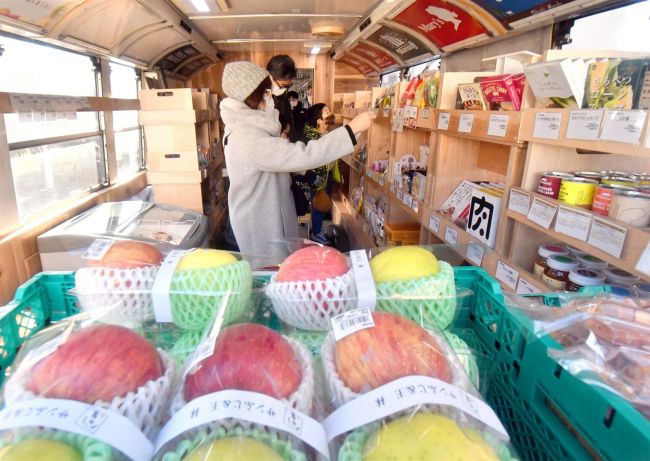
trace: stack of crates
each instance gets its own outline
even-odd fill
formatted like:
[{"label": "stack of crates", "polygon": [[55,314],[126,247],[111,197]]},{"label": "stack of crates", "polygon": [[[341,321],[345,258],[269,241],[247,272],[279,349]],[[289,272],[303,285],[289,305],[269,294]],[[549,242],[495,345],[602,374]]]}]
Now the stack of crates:
[{"label": "stack of crates", "polygon": [[209,92],[205,90],[187,89],[154,89],[140,91],[140,123],[144,128],[146,148],[146,162],[148,169],[148,182],[153,188],[156,201],[189,209],[203,213],[204,193],[209,184],[207,180],[210,145],[210,112],[208,108]]},{"label": "stack of crates", "polygon": [[384,229],[386,237],[386,242],[388,246],[395,246],[418,245],[420,239],[421,227],[419,223],[414,222],[390,223],[386,222],[384,226]]}]

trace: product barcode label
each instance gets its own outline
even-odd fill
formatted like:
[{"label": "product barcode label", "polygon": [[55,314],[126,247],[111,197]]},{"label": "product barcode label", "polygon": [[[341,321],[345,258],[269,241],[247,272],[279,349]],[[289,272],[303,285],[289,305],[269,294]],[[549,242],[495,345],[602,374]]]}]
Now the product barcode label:
[{"label": "product barcode label", "polygon": [[86,250],[81,257],[83,259],[94,260],[98,261],[103,259],[112,246],[115,240],[107,239],[96,239]]},{"label": "product barcode label", "polygon": [[331,319],[332,328],[336,342],[351,334],[363,329],[374,327],[374,322],[370,308],[366,307],[362,307],[339,314]]}]

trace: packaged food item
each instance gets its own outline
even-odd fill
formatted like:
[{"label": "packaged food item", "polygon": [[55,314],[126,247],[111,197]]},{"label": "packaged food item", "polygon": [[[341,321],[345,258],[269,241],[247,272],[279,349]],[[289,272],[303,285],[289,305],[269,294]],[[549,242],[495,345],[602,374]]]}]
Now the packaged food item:
[{"label": "packaged food item", "polygon": [[546,107],[577,108],[582,107],[585,94],[585,83],[587,72],[587,65],[583,59],[568,59],[537,63],[527,65],[524,70],[528,84],[536,98]]},{"label": "packaged food item", "polygon": [[608,263],[602,260],[591,255],[585,254],[578,254],[576,257],[579,262],[581,267],[597,271],[602,271],[608,268]]},{"label": "packaged food item", "polygon": [[558,199],[562,182],[565,179],[572,179],[575,177],[570,174],[559,172],[547,172],[542,174],[538,182],[537,193],[550,197],[554,199]]},{"label": "packaged food item", "polygon": [[516,88],[511,74],[504,74],[488,77],[482,77],[479,81],[480,87],[488,106],[489,110],[519,111],[521,106],[521,98]]},{"label": "packaged food item", "polygon": [[601,181],[603,184],[625,186],[634,188],[634,187],[638,186],[638,181],[627,176],[617,175],[610,175],[601,177]]},{"label": "packaged food item", "polygon": [[620,190],[616,190],[611,203],[608,213],[608,217],[639,227],[646,227],[650,225],[650,194],[634,191]]},{"label": "packaged food item", "polygon": [[462,108],[466,110],[488,110],[488,106],[479,83],[458,84],[458,90],[462,104]]},{"label": "packaged food item", "polygon": [[578,268],[579,264],[577,260],[571,257],[563,255],[552,255],[547,258],[547,266],[543,273],[542,278],[545,284],[557,291],[565,290],[568,277],[571,270]]},{"label": "packaged food item", "polygon": [[594,198],[597,182],[589,179],[578,178],[568,179],[562,179],[558,199],[559,201],[570,205],[578,206],[583,208],[590,209]]},{"label": "packaged food item", "polygon": [[572,269],[569,273],[568,280],[566,284],[566,290],[568,291],[577,292],[584,287],[604,285],[605,281],[605,276],[591,269],[577,268],[579,269]]},{"label": "packaged food item", "polygon": [[602,178],[602,174],[597,172],[583,171],[579,171],[572,174],[576,177],[587,179],[591,179],[600,182],[601,178]]},{"label": "packaged food item", "polygon": [[[590,92],[582,107],[596,109],[603,108],[613,110],[630,110],[638,106],[645,70],[647,66],[647,61],[642,59],[607,59],[593,63],[590,67],[587,84]],[[593,65],[594,73],[590,72]]]},{"label": "packaged food item", "polygon": [[553,255],[568,256],[570,251],[563,246],[555,244],[544,244],[539,247],[538,252],[538,256],[534,264],[534,275],[538,277],[538,278],[542,278],[542,275],[548,266],[547,263],[547,258]]},{"label": "packaged food item", "polygon": [[628,286],[632,286],[639,282],[639,277],[617,268],[610,268],[603,271],[603,275],[604,274],[608,283],[619,285]]}]

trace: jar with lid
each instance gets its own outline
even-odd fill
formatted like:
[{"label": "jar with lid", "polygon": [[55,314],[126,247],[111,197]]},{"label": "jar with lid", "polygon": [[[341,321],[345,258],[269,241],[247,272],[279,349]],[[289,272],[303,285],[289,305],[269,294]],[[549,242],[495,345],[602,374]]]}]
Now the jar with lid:
[{"label": "jar with lid", "polygon": [[605,276],[593,270],[582,268],[574,269],[569,272],[568,280],[566,284],[566,291],[577,292],[583,287],[603,285],[605,282]]},{"label": "jar with lid", "polygon": [[598,258],[588,254],[581,254],[576,257],[582,268],[594,270],[598,271],[602,271],[608,268],[608,263]]},{"label": "jar with lid", "polygon": [[536,277],[541,278],[543,273],[547,266],[547,258],[553,255],[564,255],[569,256],[569,251],[565,247],[555,244],[546,244],[540,246],[538,250],[538,257],[534,264],[534,273]]},{"label": "jar with lid", "polygon": [[584,254],[584,251],[572,246],[567,244],[563,244],[562,246],[568,250],[570,256],[576,258],[580,254]]},{"label": "jar with lid", "polygon": [[562,291],[566,289],[566,285],[569,280],[569,274],[571,270],[578,268],[579,263],[576,259],[569,256],[561,255],[552,255],[547,258],[547,266],[543,274],[542,278],[545,284],[557,291]]},{"label": "jar with lid", "polygon": [[603,275],[604,274],[608,283],[618,285],[628,286],[632,286],[639,282],[640,278],[634,275],[620,269],[616,268],[610,268],[603,271]]}]

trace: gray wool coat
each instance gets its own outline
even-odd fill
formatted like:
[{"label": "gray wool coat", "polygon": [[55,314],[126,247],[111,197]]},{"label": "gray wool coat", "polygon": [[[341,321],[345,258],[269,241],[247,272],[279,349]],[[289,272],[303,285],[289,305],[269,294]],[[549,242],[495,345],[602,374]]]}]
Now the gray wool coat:
[{"label": "gray wool coat", "polygon": [[226,163],[230,184],[228,198],[231,224],[240,250],[254,267],[279,263],[287,254],[287,239],[298,237],[298,225],[291,185],[290,173],[315,168],[331,162],[353,151],[354,146],[346,127],[340,127],[325,136],[306,145],[302,142],[292,143],[281,137],[277,111],[253,110],[243,103],[227,97],[220,104],[220,113],[225,126],[224,138]]}]

